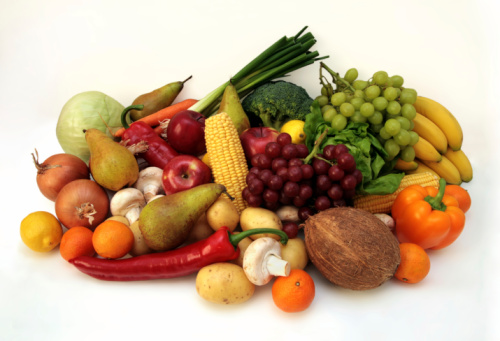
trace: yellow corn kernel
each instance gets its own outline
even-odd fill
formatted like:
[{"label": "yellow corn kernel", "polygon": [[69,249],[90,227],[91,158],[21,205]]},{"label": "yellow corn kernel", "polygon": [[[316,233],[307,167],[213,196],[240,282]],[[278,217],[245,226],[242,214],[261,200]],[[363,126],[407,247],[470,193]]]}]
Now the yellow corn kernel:
[{"label": "yellow corn kernel", "polygon": [[247,202],[242,198],[242,192],[246,185],[246,177],[248,173],[248,167],[243,148],[240,141],[238,132],[231,119],[227,113],[221,112],[206,119],[205,124],[205,138],[207,153],[210,157],[210,162],[214,181],[225,186],[228,193],[235,198],[234,203],[240,213],[244,209],[248,206]]},{"label": "yellow corn kernel", "polygon": [[354,199],[354,207],[363,209],[372,213],[390,213],[393,204],[398,194],[404,189],[412,185],[419,185],[424,187],[428,186],[439,187],[439,177],[427,172],[425,173],[418,173],[405,175],[396,191],[390,194],[382,195],[357,195]]}]

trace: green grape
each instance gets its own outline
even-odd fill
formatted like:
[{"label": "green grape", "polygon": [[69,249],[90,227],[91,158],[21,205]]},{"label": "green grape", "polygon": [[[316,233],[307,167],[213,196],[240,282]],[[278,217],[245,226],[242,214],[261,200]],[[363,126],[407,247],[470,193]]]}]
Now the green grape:
[{"label": "green grape", "polygon": [[385,122],[384,127],[387,133],[392,136],[396,135],[400,131],[401,127],[401,125],[399,121],[395,119],[391,118]]},{"label": "green grape", "polygon": [[354,115],[350,117],[350,121],[357,123],[365,123],[367,120],[367,118],[363,116],[360,112],[361,111],[355,111]]},{"label": "green grape", "polygon": [[414,119],[416,115],[416,111],[415,107],[412,104],[406,103],[402,105],[401,110],[401,115],[411,121],[412,120]]},{"label": "green grape", "polygon": [[384,148],[389,155],[389,156],[391,159],[398,155],[400,151],[400,146],[392,139],[387,139],[384,144]]},{"label": "green grape", "polygon": [[414,104],[417,98],[417,94],[415,90],[414,89],[410,89],[406,88],[402,90],[400,96],[399,95],[399,100],[402,104],[406,104],[406,103],[410,104]]},{"label": "green grape", "polygon": [[378,97],[374,99],[373,98],[372,103],[377,111],[382,111],[386,109],[388,104],[388,100],[383,97]]},{"label": "green grape", "polygon": [[401,90],[402,92],[401,88],[396,88],[397,96],[397,98],[399,98],[401,94]]},{"label": "green grape", "polygon": [[410,137],[410,141],[408,145],[411,146],[415,145],[418,142],[419,138],[419,134],[413,131],[409,131]]},{"label": "green grape", "polygon": [[374,114],[375,110],[374,105],[371,103],[367,102],[362,104],[359,110],[362,116],[366,118],[368,118],[372,116]]},{"label": "green grape", "polygon": [[410,130],[411,124],[409,120],[401,116],[396,116],[398,117],[394,117],[400,124],[401,125],[401,129],[408,130]]},{"label": "green grape", "polygon": [[395,135],[394,136],[393,138],[397,144],[403,147],[408,145],[410,142],[410,140],[411,138],[409,133],[408,130],[402,129],[400,129],[399,133]]},{"label": "green grape", "polygon": [[415,151],[413,147],[411,146],[407,146],[401,150],[400,154],[400,158],[404,161],[409,162],[414,161],[415,157]]},{"label": "green grape", "polygon": [[337,112],[335,108],[331,107],[329,109],[324,111],[322,117],[323,115],[323,119],[328,122],[331,122],[334,116],[337,115]]},{"label": "green grape", "polygon": [[381,91],[380,87],[376,85],[371,85],[364,90],[364,92],[366,96],[369,100],[372,100],[376,98],[380,95]]},{"label": "green grape", "polygon": [[392,86],[396,88],[400,88],[403,85],[404,81],[403,77],[402,77],[398,75],[395,75],[391,77],[392,82]]},{"label": "green grape", "polygon": [[363,90],[368,86],[368,82],[363,80],[355,80],[352,85],[355,90]]},{"label": "green grape", "polygon": [[379,135],[376,135],[377,140],[379,141],[381,145],[384,145],[385,141],[385,139]]},{"label": "green grape", "polygon": [[346,127],[347,123],[347,119],[345,116],[341,115],[335,115],[332,120],[331,123],[331,127],[335,130],[340,131],[344,129]]},{"label": "green grape", "polygon": [[354,97],[354,98],[350,100],[350,102],[354,107],[357,110],[359,110],[362,104],[365,103],[364,99],[359,97]]},{"label": "green grape", "polygon": [[364,99],[365,95],[364,91],[362,90],[355,90],[354,94],[354,98],[360,98]]},{"label": "green grape", "polygon": [[332,109],[330,108],[335,108],[330,104],[328,104],[322,107],[321,108],[321,112],[323,113],[327,110]]},{"label": "green grape", "polygon": [[370,128],[374,133],[379,134],[380,130],[383,128],[383,124],[379,123],[381,124],[371,124]]},{"label": "green grape", "polygon": [[350,68],[350,69],[346,71],[344,78],[346,81],[352,84],[357,78],[358,76],[358,70],[355,68]]},{"label": "green grape", "polygon": [[350,117],[353,115],[354,115],[355,110],[356,110],[354,106],[350,103],[345,102],[340,106],[340,110],[339,108],[341,114],[346,117]]},{"label": "green grape", "polygon": [[396,101],[390,101],[387,106],[386,110],[389,115],[397,115],[400,113],[401,109],[401,105]]},{"label": "green grape", "polygon": [[388,75],[387,72],[383,71],[376,71],[373,76],[373,80],[374,84],[376,84],[382,86],[386,83],[388,79]]},{"label": "green grape", "polygon": [[392,137],[388,132],[387,134],[387,129],[386,131],[385,126],[383,126],[379,131],[379,135],[385,140],[387,140],[391,138]]},{"label": "green grape", "polygon": [[319,105],[321,106],[319,107],[323,107],[323,106],[328,104],[329,102],[329,100],[327,96],[321,95],[319,96],[317,96],[316,99],[317,100]]},{"label": "green grape", "polygon": [[354,99],[354,94],[351,92],[345,92],[346,96],[346,102],[349,102],[353,97]]},{"label": "green grape", "polygon": [[321,95],[326,96],[328,96],[328,88],[327,86],[323,86],[321,89]]},{"label": "green grape", "polygon": [[347,96],[346,93],[342,92],[337,92],[331,96],[331,104],[334,106],[339,106],[346,101]]},{"label": "green grape", "polygon": [[414,129],[415,124],[413,120],[410,120],[410,126],[408,130],[410,130],[410,131]]},{"label": "green grape", "polygon": [[383,114],[379,111],[375,111],[372,116],[368,117],[368,121],[372,124],[376,125],[377,124],[382,124],[384,118]]},{"label": "green grape", "polygon": [[397,93],[397,89],[393,87],[388,87],[384,90],[383,95],[383,97],[389,102],[393,101],[397,98],[398,94]]}]

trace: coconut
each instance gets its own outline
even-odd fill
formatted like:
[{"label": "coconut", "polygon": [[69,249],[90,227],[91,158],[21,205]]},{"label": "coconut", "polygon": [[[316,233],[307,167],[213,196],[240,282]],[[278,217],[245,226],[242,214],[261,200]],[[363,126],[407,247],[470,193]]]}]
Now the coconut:
[{"label": "coconut", "polygon": [[350,207],[337,207],[322,211],[308,218],[304,228],[306,248],[312,262],[323,276],[335,285],[352,290],[366,290],[378,287],[393,276],[400,262],[400,255],[399,244],[396,238],[387,226],[379,219],[367,211]]}]

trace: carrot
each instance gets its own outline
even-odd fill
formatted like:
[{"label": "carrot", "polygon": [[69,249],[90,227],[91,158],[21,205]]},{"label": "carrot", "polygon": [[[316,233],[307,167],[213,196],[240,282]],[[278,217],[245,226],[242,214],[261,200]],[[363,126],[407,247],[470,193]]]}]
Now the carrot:
[{"label": "carrot", "polygon": [[[199,101],[195,99],[185,99],[185,100],[169,106],[158,111],[152,114],[142,118],[136,121],[136,122],[140,121],[144,122],[152,127],[159,125],[161,121],[172,118],[175,114],[183,110],[186,110],[194,104]],[[116,131],[114,135],[116,137],[121,137],[126,129],[125,127]]]}]

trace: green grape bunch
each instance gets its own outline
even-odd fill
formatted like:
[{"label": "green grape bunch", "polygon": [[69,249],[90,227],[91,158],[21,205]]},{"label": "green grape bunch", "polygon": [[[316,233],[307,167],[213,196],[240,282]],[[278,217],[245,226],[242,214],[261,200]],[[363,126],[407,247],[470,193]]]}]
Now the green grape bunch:
[{"label": "green grape bunch", "polygon": [[[403,87],[404,80],[402,76],[396,75],[391,76],[385,71],[376,71],[369,80],[358,79],[358,70],[354,68],[348,69],[343,77],[323,63],[320,63],[320,83],[322,84],[321,93],[316,99],[320,105],[324,119],[329,122],[334,130],[340,131],[344,129],[349,122],[357,122],[368,123],[370,132],[379,140],[388,154],[388,161],[397,158],[407,162],[413,161],[415,157],[414,145],[418,142],[419,137],[417,133],[412,131],[414,126],[413,120],[417,114],[414,105],[417,98],[417,93],[415,89]],[[323,75],[324,70],[329,73],[333,80],[333,85]]]}]

